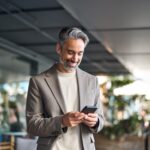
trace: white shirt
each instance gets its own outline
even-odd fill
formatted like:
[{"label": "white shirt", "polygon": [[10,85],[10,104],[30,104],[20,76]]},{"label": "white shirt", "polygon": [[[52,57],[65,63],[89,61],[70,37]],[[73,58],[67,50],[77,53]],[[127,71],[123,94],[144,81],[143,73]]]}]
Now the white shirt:
[{"label": "white shirt", "polygon": [[[64,99],[67,112],[74,111],[78,111],[79,109],[79,98],[77,80],[76,76],[76,72],[70,73],[64,73],[57,71],[58,73],[58,77],[61,89]],[[69,127],[67,131],[67,133],[65,133],[59,136],[54,143],[53,146],[52,150],[82,150],[81,137],[80,130],[79,126],[75,126],[77,127]]]}]

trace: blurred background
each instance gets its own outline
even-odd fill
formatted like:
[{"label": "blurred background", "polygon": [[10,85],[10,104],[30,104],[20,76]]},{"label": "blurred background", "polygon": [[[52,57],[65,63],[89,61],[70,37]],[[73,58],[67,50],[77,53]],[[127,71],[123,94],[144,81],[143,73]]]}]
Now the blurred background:
[{"label": "blurred background", "polygon": [[149,143],[150,113],[150,62],[150,2],[145,0],[128,0],[124,1],[116,0],[75,0],[24,0],[0,0],[0,149],[4,148],[20,150],[28,149],[35,150],[36,138],[26,133],[25,106],[29,80],[30,76],[34,75],[48,68],[54,63],[58,61],[58,57],[55,52],[55,48],[58,33],[62,27],[79,27],[89,36],[90,42],[86,48],[84,56],[80,68],[94,75],[96,75],[99,81],[101,97],[106,120],[104,129],[96,136],[96,146],[97,150],[146,150],[150,149]]}]

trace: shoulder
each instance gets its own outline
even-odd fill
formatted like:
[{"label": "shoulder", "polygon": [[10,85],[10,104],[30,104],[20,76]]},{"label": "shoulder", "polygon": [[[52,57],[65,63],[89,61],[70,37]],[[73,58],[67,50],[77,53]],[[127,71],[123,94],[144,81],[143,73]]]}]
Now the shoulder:
[{"label": "shoulder", "polygon": [[96,76],[89,73],[79,68],[78,67],[78,71],[82,76],[87,78],[90,79],[96,80],[98,78]]},{"label": "shoulder", "polygon": [[43,79],[48,76],[50,76],[55,73],[55,69],[56,70],[54,65],[52,66],[48,69],[38,74],[31,76],[31,80],[39,80]]},{"label": "shoulder", "polygon": [[78,80],[80,78],[79,82],[86,83],[86,85],[94,87],[92,86],[97,87],[98,87],[98,78],[94,75],[91,74],[87,72],[82,70],[83,69],[78,68],[77,73]]}]

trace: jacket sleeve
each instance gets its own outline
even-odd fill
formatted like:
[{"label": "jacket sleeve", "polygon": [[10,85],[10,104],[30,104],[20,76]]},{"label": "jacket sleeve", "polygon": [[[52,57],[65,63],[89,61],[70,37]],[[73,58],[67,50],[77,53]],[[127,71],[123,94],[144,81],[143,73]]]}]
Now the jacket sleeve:
[{"label": "jacket sleeve", "polygon": [[46,117],[44,114],[44,106],[42,100],[42,95],[40,95],[40,93],[38,85],[36,82],[35,76],[30,79],[29,85],[27,98],[26,109],[26,113],[27,131],[28,133],[33,135],[36,136],[46,137],[51,136],[58,136],[58,135],[67,131],[67,128],[62,128],[61,125],[62,119],[62,115],[61,115],[54,117]]},{"label": "jacket sleeve", "polygon": [[98,108],[96,112],[98,115],[98,120],[95,126],[89,129],[94,133],[97,133],[101,131],[104,125],[104,116],[103,112],[102,103],[100,99],[100,91],[98,81],[96,77],[95,80],[95,90],[96,88],[95,97],[95,106],[97,106],[97,108]]}]

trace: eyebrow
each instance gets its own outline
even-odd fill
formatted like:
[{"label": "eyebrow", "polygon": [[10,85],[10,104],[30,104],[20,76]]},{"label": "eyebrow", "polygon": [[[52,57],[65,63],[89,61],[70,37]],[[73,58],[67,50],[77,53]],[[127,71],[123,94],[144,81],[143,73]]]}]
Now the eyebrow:
[{"label": "eyebrow", "polygon": [[[71,49],[67,49],[67,51],[70,51],[75,52],[75,51]],[[85,51],[83,50],[82,50],[77,53],[83,53]]]}]

